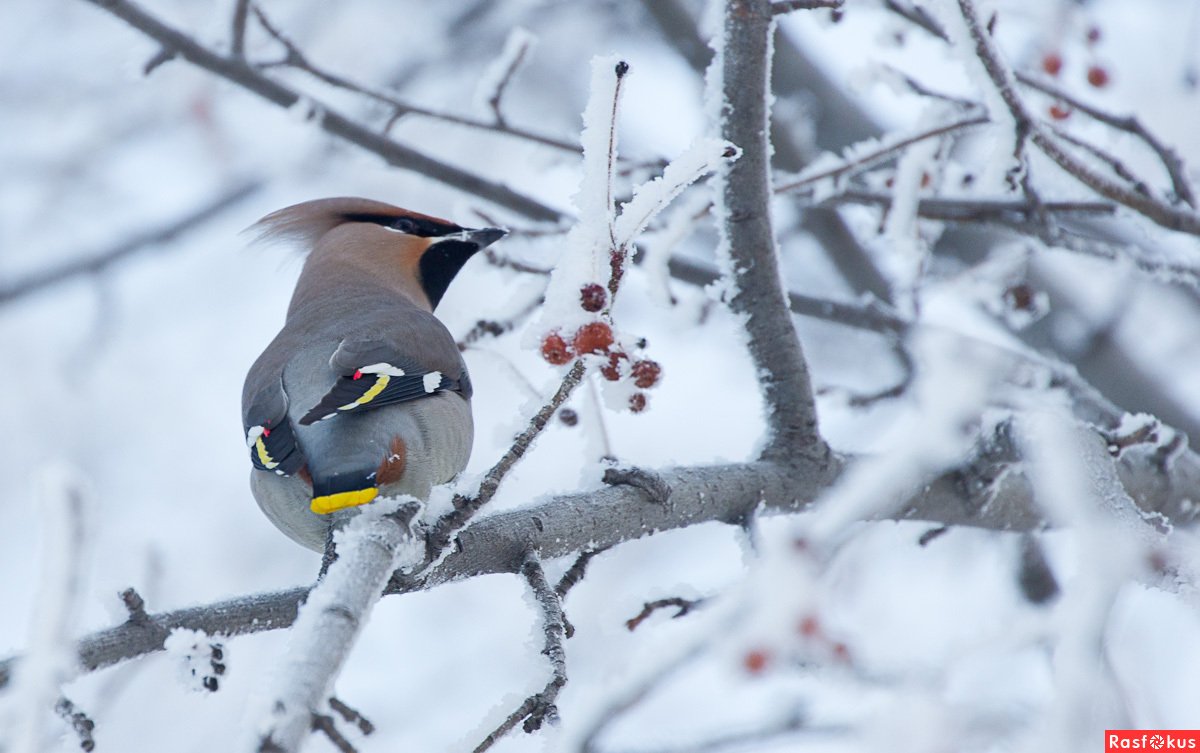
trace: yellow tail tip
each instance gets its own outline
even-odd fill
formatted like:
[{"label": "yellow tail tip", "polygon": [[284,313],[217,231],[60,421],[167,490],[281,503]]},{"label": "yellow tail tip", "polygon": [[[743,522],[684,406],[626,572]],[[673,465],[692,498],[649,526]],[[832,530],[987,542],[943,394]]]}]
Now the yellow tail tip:
[{"label": "yellow tail tip", "polygon": [[365,504],[373,500],[378,495],[378,488],[371,487],[366,489],[350,491],[316,497],[312,499],[310,509],[317,514],[329,514],[339,510]]}]

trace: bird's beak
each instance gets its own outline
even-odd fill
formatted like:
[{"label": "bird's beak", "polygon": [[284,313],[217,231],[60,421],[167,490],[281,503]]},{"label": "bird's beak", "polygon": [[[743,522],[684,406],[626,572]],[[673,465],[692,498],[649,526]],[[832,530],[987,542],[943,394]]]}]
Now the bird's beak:
[{"label": "bird's beak", "polygon": [[441,240],[452,240],[474,244],[479,249],[485,248],[498,240],[507,234],[507,230],[496,228],[483,228],[481,229],[468,229],[461,232],[443,236]]}]

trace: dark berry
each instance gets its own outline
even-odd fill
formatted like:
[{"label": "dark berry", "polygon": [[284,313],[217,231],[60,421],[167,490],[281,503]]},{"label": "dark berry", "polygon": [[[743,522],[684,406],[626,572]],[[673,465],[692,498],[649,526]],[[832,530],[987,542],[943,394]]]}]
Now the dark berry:
[{"label": "dark berry", "polygon": [[631,412],[636,413],[644,412],[647,404],[647,400],[645,394],[641,392],[637,392],[630,396],[629,401],[629,407]]},{"label": "dark berry", "polygon": [[644,389],[652,387],[659,381],[661,374],[661,367],[656,361],[650,360],[641,360],[634,363],[631,368],[631,374],[635,381],[635,385],[640,388]]},{"label": "dark berry", "polygon": [[602,310],[607,303],[607,291],[601,285],[594,283],[590,283],[583,286],[580,291],[581,306],[585,311],[592,312],[598,312]]}]

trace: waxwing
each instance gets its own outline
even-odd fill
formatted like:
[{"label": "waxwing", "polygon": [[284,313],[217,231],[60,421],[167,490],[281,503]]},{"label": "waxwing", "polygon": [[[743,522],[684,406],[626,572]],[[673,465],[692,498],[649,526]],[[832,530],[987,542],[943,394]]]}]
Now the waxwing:
[{"label": "waxwing", "polygon": [[251,488],[259,506],[272,523],[298,543],[322,552],[333,527],[378,495],[408,494],[426,500],[433,486],[449,481],[466,466],[473,439],[470,380],[453,336],[432,313],[455,275],[473,254],[506,234],[501,229],[465,229],[448,221],[362,198],[333,198],[302,203],[272,213],[255,224],[262,237],[291,240],[308,252],[281,330],[251,367],[245,382],[242,401],[243,423],[252,463]]}]

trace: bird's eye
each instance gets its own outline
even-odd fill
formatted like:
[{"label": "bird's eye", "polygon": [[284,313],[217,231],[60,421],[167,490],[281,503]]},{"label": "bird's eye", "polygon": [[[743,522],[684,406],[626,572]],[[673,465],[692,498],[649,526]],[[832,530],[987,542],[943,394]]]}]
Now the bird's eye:
[{"label": "bird's eye", "polygon": [[393,223],[392,227],[396,230],[403,233],[410,234],[414,233],[417,229],[417,223],[413,220],[409,218],[399,218]]}]

